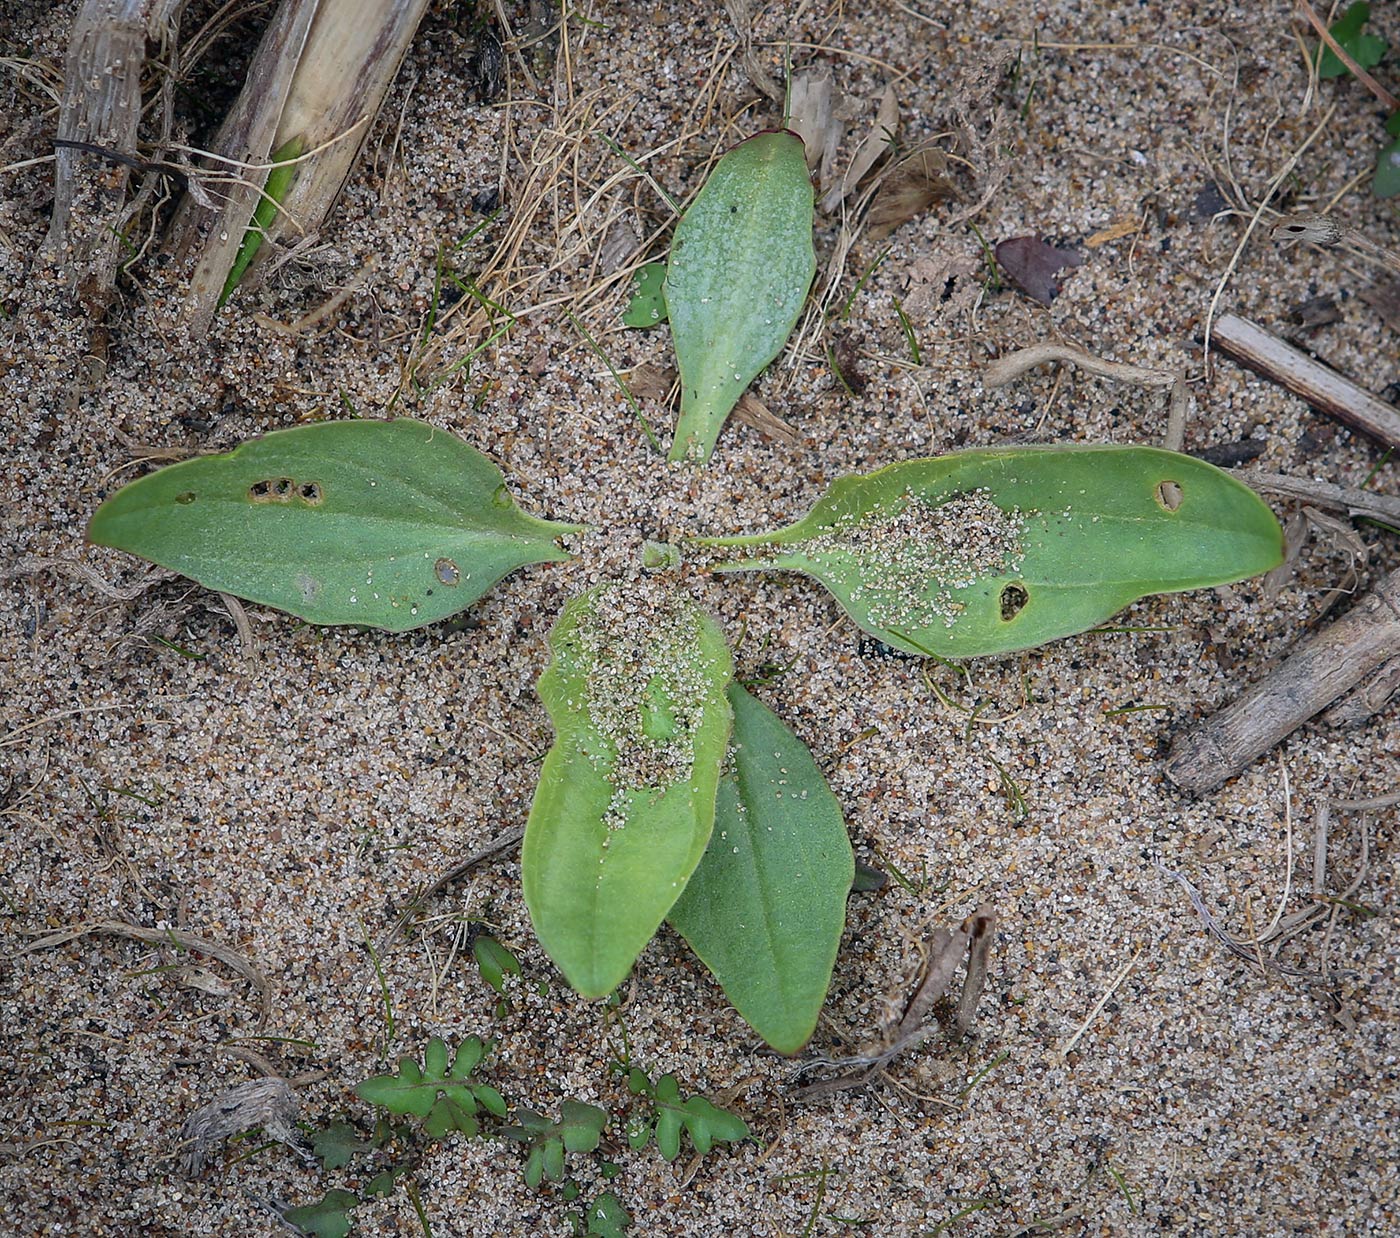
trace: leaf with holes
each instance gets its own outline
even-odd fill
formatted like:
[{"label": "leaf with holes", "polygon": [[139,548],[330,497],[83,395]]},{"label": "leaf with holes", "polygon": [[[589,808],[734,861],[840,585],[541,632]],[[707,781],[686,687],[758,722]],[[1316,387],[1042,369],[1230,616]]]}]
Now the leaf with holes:
[{"label": "leaf with holes", "polygon": [[397,1074],[370,1078],[357,1085],[355,1091],[361,1098],[397,1114],[411,1114],[422,1119],[424,1132],[436,1140],[455,1129],[469,1136],[479,1130],[478,1111],[482,1108],[498,1119],[505,1116],[507,1107],[499,1092],[489,1085],[468,1083],[468,1079],[491,1047],[474,1035],[463,1041],[449,1064],[448,1048],[441,1038],[433,1037],[426,1047],[422,1069],[411,1057],[401,1057]]},{"label": "leaf with holes", "polygon": [[601,997],[611,992],[624,978],[690,878],[711,836],[718,783],[732,719],[724,690],[732,674],[732,660],[719,627],[689,600],[645,581],[636,589],[605,584],[569,602],[550,636],[552,658],[536,689],[550,714],[557,736],[542,768],[522,846],[522,890],[538,938],[571,985],[584,996]]},{"label": "leaf with holes", "polygon": [[813,192],[801,138],[788,130],[763,132],[739,144],[721,158],[675,229],[663,289],[681,376],[682,406],[669,459],[707,461],[722,425],[750,382],[776,357],[797,322],[815,271],[813,239]]},{"label": "leaf with holes", "polygon": [[977,450],[895,464],[872,474],[839,479],[805,518],[787,527],[755,536],[695,539],[704,545],[753,551],[753,558],[716,564],[716,570],[797,570],[823,582],[859,627],[904,652],[956,658],[995,654],[1027,648],[1089,629],[1144,595],[1208,587],[1265,573],[1283,560],[1282,532],[1272,512],[1251,490],[1213,466],[1187,456],[1147,447],[1071,446]]},{"label": "leaf with holes", "polygon": [[854,862],[840,807],[805,744],[767,707],[735,682],[727,690],[734,717],[729,761],[719,789],[714,830],[705,855],[668,918],[719,982],[733,1006],[770,1046],[784,1053],[794,1053],[810,1038],[827,991],[845,921],[846,902],[854,876]]},{"label": "leaf with holes", "polygon": [[317,624],[361,624],[396,631],[416,628],[462,611],[507,574],[527,564],[567,560],[555,540],[579,527],[536,519],[517,508],[496,465],[454,435],[419,421],[401,419],[326,423],[273,432],[222,455],[200,457],[162,469],[122,488],[99,507],[88,528],[89,541],[135,553],[222,592],[276,607]]}]

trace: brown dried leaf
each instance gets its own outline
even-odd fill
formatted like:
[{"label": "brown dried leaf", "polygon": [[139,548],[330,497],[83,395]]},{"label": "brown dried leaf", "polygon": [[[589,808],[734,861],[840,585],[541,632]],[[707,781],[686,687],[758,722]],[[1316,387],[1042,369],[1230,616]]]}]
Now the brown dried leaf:
[{"label": "brown dried leaf", "polygon": [[628,382],[634,395],[639,399],[653,399],[665,402],[677,380],[677,372],[673,369],[649,363],[641,363],[633,370]]},{"label": "brown dried leaf", "polygon": [[778,439],[794,445],[801,440],[797,431],[785,421],[772,412],[761,400],[750,392],[745,392],[741,397],[732,415],[738,420],[771,439]]},{"label": "brown dried leaf", "polygon": [[819,183],[826,186],[831,180],[837,150],[845,128],[843,110],[838,104],[833,75],[830,68],[824,68],[794,74],[791,81],[789,128],[803,140],[808,168],[818,172]]},{"label": "brown dried leaf", "polygon": [[892,149],[897,132],[899,115],[898,100],[894,88],[891,84],[885,88],[873,126],[859,145],[839,183],[830,189],[821,201],[821,210],[829,215],[852,192],[880,158]]},{"label": "brown dried leaf", "polygon": [[874,200],[866,221],[868,235],[872,241],[879,241],[910,220],[920,215],[936,204],[956,195],[955,187],[947,175],[947,159],[938,147],[928,146],[913,151],[892,168],[882,183]]},{"label": "brown dried leaf", "polygon": [[1072,249],[1060,249],[1031,235],[1009,239],[998,244],[995,249],[996,260],[1011,281],[1026,294],[1044,305],[1049,305],[1061,289],[1055,276],[1062,270],[1079,266],[1084,260],[1082,255]]}]

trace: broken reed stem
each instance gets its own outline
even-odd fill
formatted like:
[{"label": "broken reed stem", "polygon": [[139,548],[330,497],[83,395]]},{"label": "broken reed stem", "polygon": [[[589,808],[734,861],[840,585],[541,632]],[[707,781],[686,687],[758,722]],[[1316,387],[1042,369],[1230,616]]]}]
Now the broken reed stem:
[{"label": "broken reed stem", "polygon": [[1368,257],[1384,268],[1396,274],[1400,274],[1400,255],[1375,243],[1354,229],[1342,225],[1332,217],[1325,214],[1307,214],[1282,218],[1271,230],[1271,237],[1284,249],[1305,242],[1324,248],[1345,247],[1358,254]]},{"label": "broken reed stem", "polygon": [[1220,349],[1246,367],[1283,386],[1317,409],[1368,435],[1384,445],[1400,448],[1400,410],[1380,400],[1369,392],[1253,323],[1236,315],[1224,315],[1214,325],[1214,337]]},{"label": "broken reed stem", "polygon": [[1310,638],[1268,676],[1230,706],[1177,736],[1165,762],[1165,773],[1183,790],[1199,795],[1215,789],[1395,656],[1400,644],[1400,569],[1394,570],[1342,618]]}]

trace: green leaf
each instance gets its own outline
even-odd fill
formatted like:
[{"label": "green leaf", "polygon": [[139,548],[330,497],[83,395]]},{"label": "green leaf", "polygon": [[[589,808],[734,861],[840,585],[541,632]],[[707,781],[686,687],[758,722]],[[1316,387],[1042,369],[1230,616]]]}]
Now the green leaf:
[{"label": "green leaf", "polygon": [[644,1146],[649,1127],[665,1160],[672,1161],[680,1154],[682,1132],[688,1134],[697,1151],[705,1155],[716,1142],[735,1142],[748,1137],[748,1127],[737,1115],[716,1106],[706,1098],[698,1096],[682,1099],[675,1075],[668,1073],[659,1079],[653,1089],[647,1080],[644,1089],[633,1088],[634,1094],[645,1092],[655,1100],[654,1128],[650,1121],[629,1126],[628,1141],[635,1150]]},{"label": "green leaf", "polygon": [[666,273],[666,264],[662,262],[652,262],[640,267],[634,274],[635,290],[632,298],[622,316],[623,325],[634,328],[646,328],[655,326],[667,320],[667,312],[662,286]]},{"label": "green leaf", "polygon": [[631,1223],[631,1219],[615,1195],[609,1191],[598,1196],[589,1207],[586,1216],[587,1227],[586,1234],[598,1238],[623,1238],[624,1233]]},{"label": "green leaf", "polygon": [[498,993],[504,993],[504,975],[509,974],[518,976],[522,974],[521,965],[514,955],[496,939],[488,934],[482,934],[473,941],[473,953],[483,979]]},{"label": "green leaf", "polygon": [[218,301],[218,308],[224,306],[260,249],[268,228],[276,218],[281,202],[285,199],[297,172],[296,160],[303,154],[303,139],[297,135],[271,153],[269,160],[270,166],[263,189],[229,271]]},{"label": "green leaf", "polygon": [[330,1170],[342,1168],[349,1163],[355,1153],[366,1146],[359,1137],[359,1132],[349,1122],[337,1121],[315,1132],[312,1141],[312,1151],[321,1161],[324,1168]]},{"label": "green leaf", "polygon": [[737,1010],[771,1047],[794,1054],[810,1037],[827,992],[845,920],[846,904],[854,876],[854,859],[839,806],[805,744],[767,707],[735,682],[727,692],[734,715],[729,764],[720,785],[714,831],[702,861],[667,918],[712,972]]},{"label": "green leaf", "polygon": [[838,480],[805,518],[786,528],[750,537],[695,539],[706,546],[755,548],[757,558],[717,565],[716,570],[797,569],[824,583],[859,627],[904,652],[950,657],[990,655],[1027,648],[1088,629],[1142,596],[1229,583],[1268,571],[1282,560],[1282,532],[1272,512],[1251,490],[1213,466],[1186,456],[1146,447],[1071,446],[978,450],[896,464],[874,473]]},{"label": "green leaf", "polygon": [[330,1189],[318,1203],[285,1208],[281,1212],[282,1219],[314,1238],[348,1238],[352,1223],[347,1213],[362,1202],[357,1195],[342,1189]]},{"label": "green leaf", "polygon": [[[1388,47],[1384,39],[1363,33],[1363,28],[1369,19],[1370,5],[1361,0],[1347,7],[1341,18],[1329,27],[1329,31],[1341,46],[1362,69],[1369,69],[1379,63]],[[1325,43],[1319,43],[1318,75],[1322,78],[1334,78],[1349,74],[1350,70]]]},{"label": "green leaf", "polygon": [[1390,115],[1384,125],[1385,132],[1389,135],[1396,138],[1400,138],[1400,109],[1398,109]]},{"label": "green leaf", "polygon": [[363,1099],[397,1114],[411,1114],[423,1119],[423,1130],[430,1138],[439,1139],[454,1129],[472,1137],[479,1131],[479,1123],[475,1115],[479,1105],[497,1116],[503,1116],[506,1106],[499,1093],[488,1085],[470,1085],[467,1081],[490,1047],[474,1035],[462,1041],[450,1064],[447,1046],[440,1037],[433,1037],[426,1046],[422,1070],[412,1058],[400,1058],[398,1074],[370,1078],[357,1085],[354,1091]]},{"label": "green leaf", "polygon": [[1373,191],[1378,198],[1390,198],[1400,194],[1400,136],[1385,146],[1378,153],[1377,163],[1373,181]]},{"label": "green leaf", "polygon": [[799,316],[815,271],[813,240],[813,193],[801,138],[784,130],[761,133],[739,144],[721,158],[675,228],[663,290],[681,377],[683,402],[669,459],[707,461],[725,419],[749,384],[779,353]]},{"label": "green leaf", "polygon": [[555,1123],[529,1108],[516,1111],[517,1125],[504,1128],[500,1132],[503,1137],[531,1146],[524,1170],[525,1182],[533,1188],[543,1180],[558,1181],[564,1177],[564,1152],[586,1152],[596,1149],[608,1119],[607,1112],[595,1106],[567,1098],[561,1105],[561,1119]]},{"label": "green leaf", "polygon": [[718,626],[687,599],[666,594],[652,581],[631,589],[605,584],[569,602],[550,637],[552,661],[537,685],[557,735],[543,766],[522,848],[522,889],[539,940],[571,985],[586,997],[606,997],[624,978],[698,865],[713,826],[716,791],[731,723],[724,688],[732,674],[732,661]]},{"label": "green leaf", "polygon": [[579,527],[538,520],[519,511],[495,465],[456,436],[420,421],[401,420],[324,423],[271,433],[225,454],[201,457],[164,468],[122,488],[99,507],[88,528],[89,541],[140,555],[217,590],[282,609],[316,624],[361,624],[397,631],[416,628],[459,612],[511,571],[527,564],[567,560],[555,540]]}]

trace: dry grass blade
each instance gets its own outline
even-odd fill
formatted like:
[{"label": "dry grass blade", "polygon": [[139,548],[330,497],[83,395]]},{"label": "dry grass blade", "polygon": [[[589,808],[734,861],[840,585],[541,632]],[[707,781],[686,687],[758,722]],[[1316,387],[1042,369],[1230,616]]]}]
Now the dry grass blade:
[{"label": "dry grass blade", "polygon": [[850,164],[838,183],[830,189],[821,201],[821,210],[829,215],[849,196],[881,157],[893,148],[897,135],[899,115],[898,97],[892,84],[884,90],[873,127],[863,140],[853,156]]},{"label": "dry grass blade", "polygon": [[179,950],[206,955],[221,962],[248,981],[258,990],[264,1015],[269,1012],[272,989],[267,977],[243,955],[231,947],[175,929],[153,929],[118,921],[97,921],[79,925],[48,934],[15,951],[16,957],[63,945],[87,935],[98,934],[120,937],[157,946],[170,946]]}]

